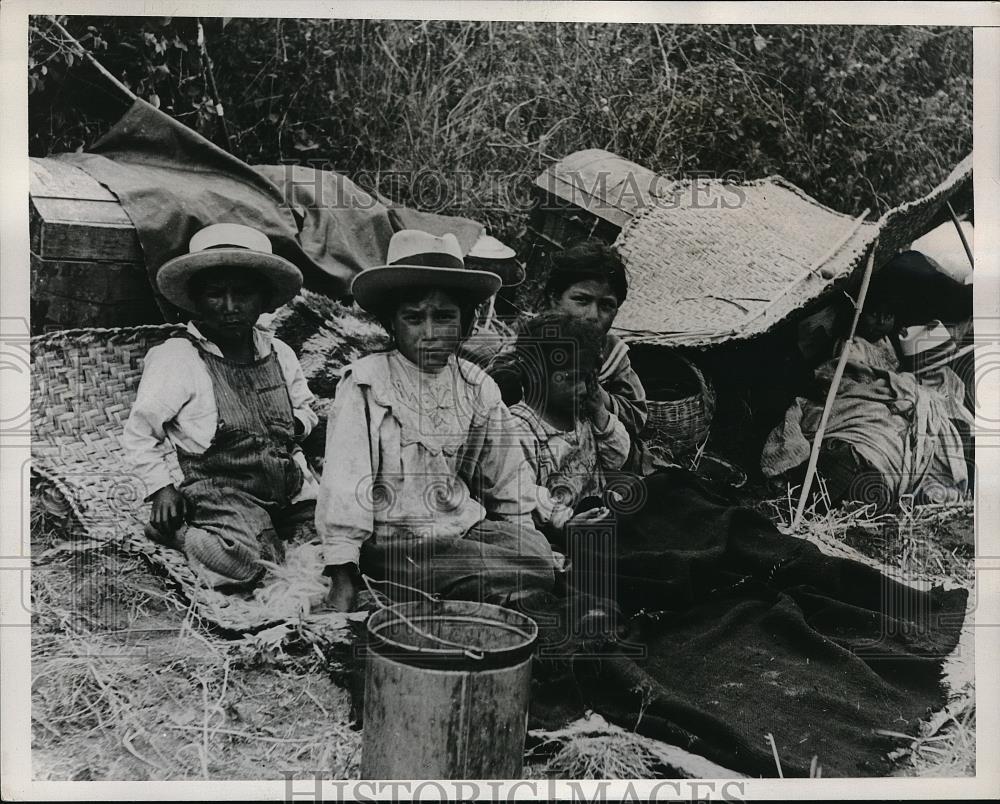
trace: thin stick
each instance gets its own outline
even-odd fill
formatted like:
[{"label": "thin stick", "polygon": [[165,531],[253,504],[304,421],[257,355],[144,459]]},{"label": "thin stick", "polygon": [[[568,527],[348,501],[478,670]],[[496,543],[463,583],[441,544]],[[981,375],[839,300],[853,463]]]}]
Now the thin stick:
[{"label": "thin stick", "polygon": [[840,355],[833,378],[830,385],[818,429],[815,435],[801,494],[792,526],[793,531],[797,529],[802,519],[816,470],[819,452],[832,408],[844,371],[850,350],[849,345],[854,336],[866,298],[874,265],[875,254],[878,241],[876,240],[871,246],[863,277],[862,283],[851,326],[847,337],[845,346]]},{"label": "thin stick", "polygon": [[205,62],[209,88],[215,105],[214,109],[229,151],[233,152],[233,143],[224,114],[224,107],[219,95],[214,74],[213,64],[208,52],[205,34],[201,19],[197,17],[198,41],[202,56]]},{"label": "thin stick", "polygon": [[488,309],[486,314],[485,327],[491,327],[495,314],[495,302],[496,296],[495,294],[489,297]]},{"label": "thin stick", "polygon": [[783,772],[777,750],[776,743],[772,734],[770,733],[765,734],[765,738],[770,745],[777,770],[779,778],[784,778]]},{"label": "thin stick", "polygon": [[960,238],[971,267],[974,268],[974,263],[973,254],[960,223],[960,221],[949,200],[946,205]]},{"label": "thin stick", "polygon": [[61,25],[55,17],[50,15],[46,17],[49,23],[64,37],[75,46],[80,55],[118,90],[122,93],[131,101],[135,101],[138,97],[102,65],[97,60],[76,38],[72,36],[65,27]]}]

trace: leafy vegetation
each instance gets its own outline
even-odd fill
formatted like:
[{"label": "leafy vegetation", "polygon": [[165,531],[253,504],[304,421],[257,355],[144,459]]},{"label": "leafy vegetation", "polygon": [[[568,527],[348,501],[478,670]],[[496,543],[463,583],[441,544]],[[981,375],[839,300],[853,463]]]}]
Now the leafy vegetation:
[{"label": "leafy vegetation", "polygon": [[[583,147],[605,148],[668,175],[740,173],[750,178],[779,173],[835,209],[857,215],[866,207],[877,213],[929,190],[971,149],[972,41],[971,29],[873,26],[722,26],[223,18],[120,18],[72,16],[59,19],[130,90],[205,134],[249,163],[295,162],[334,169],[401,202],[483,220],[500,235],[516,241],[524,222],[532,181],[549,162]],[[30,150],[33,156],[88,147],[112,122],[82,105],[101,78],[81,78],[80,61],[44,17],[33,17],[30,33]],[[225,131],[216,112],[218,100],[224,109]]]}]

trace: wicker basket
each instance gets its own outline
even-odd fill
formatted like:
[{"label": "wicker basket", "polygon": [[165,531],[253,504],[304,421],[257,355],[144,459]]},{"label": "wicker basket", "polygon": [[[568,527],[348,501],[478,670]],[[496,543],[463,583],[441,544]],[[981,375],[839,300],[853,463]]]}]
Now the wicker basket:
[{"label": "wicker basket", "polygon": [[670,355],[688,373],[688,385],[696,385],[697,392],[677,395],[678,385],[653,381],[647,389],[648,418],[642,437],[650,443],[665,448],[675,457],[695,450],[705,442],[708,436],[715,408],[715,392],[709,380],[693,362],[675,352]]}]

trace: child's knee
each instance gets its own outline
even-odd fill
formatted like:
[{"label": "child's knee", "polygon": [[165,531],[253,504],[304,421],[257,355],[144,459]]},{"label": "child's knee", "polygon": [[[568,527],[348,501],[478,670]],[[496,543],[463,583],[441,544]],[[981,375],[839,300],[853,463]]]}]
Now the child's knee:
[{"label": "child's knee", "polygon": [[208,571],[213,587],[228,584],[245,584],[255,581],[261,575],[260,554],[259,547],[230,535],[211,532],[200,528],[190,527],[185,536],[185,553],[193,564]]}]

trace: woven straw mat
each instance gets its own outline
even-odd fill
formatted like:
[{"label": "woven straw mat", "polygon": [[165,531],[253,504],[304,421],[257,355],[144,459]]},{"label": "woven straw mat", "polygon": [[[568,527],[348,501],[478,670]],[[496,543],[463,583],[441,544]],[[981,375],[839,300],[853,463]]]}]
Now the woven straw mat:
[{"label": "woven straw mat", "polygon": [[[924,197],[891,210],[877,222],[861,222],[829,209],[778,176],[739,185],[720,181],[675,182],[659,194],[660,203],[645,210],[624,227],[616,243],[629,272],[629,296],[614,325],[626,341],[677,346],[702,347],[761,334],[860,269],[870,245],[878,236],[876,267],[923,232],[948,198],[971,178],[971,157],[963,161],[944,182]],[[821,277],[820,268],[831,276]]]},{"label": "woven straw mat", "polygon": [[[183,330],[179,325],[167,324],[118,329],[81,329],[56,332],[32,338],[31,404],[33,433],[32,474],[53,484],[65,498],[80,525],[83,538],[117,542],[122,548],[140,552],[170,575],[199,616],[225,629],[243,632],[259,630],[282,621],[247,596],[222,594],[206,586],[191,568],[181,552],[150,542],[142,533],[150,511],[143,484],[135,477],[124,458],[121,437],[142,373],[144,357],[149,349]],[[305,292],[276,313],[272,323],[280,338],[285,330],[296,348],[305,348],[317,358],[320,345],[334,347],[325,360],[313,359],[306,372],[311,384],[327,385],[330,397],[339,368],[370,350],[379,337],[378,325],[323,297]],[[346,620],[330,613],[313,615],[305,625],[331,639],[346,633]],[[330,400],[319,395],[319,407],[325,409]]]}]

